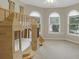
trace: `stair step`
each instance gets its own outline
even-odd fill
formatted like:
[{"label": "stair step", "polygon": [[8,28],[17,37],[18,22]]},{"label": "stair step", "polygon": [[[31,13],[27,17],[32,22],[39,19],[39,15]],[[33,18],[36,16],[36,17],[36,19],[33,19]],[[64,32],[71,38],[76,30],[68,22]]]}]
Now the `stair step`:
[{"label": "stair step", "polygon": [[25,54],[23,55],[23,59],[32,59],[30,52],[29,54]]}]

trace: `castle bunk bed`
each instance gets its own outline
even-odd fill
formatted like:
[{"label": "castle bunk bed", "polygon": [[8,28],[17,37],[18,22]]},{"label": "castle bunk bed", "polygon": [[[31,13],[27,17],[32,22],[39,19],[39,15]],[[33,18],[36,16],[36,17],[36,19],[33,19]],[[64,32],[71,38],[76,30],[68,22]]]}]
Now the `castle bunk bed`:
[{"label": "castle bunk bed", "polygon": [[34,54],[34,53],[37,49],[37,22],[36,22],[34,17],[24,15],[24,11],[23,7],[20,7],[20,13],[19,14],[15,14],[15,19],[14,17],[15,20],[14,21],[13,28],[14,32],[15,46],[15,52],[19,51],[23,52],[22,53],[23,58],[27,57],[28,54],[28,58],[32,57]]},{"label": "castle bunk bed", "polygon": [[26,16],[24,13],[24,9],[22,6],[20,9],[20,13],[16,13],[15,10],[15,1],[13,0],[8,0],[9,4],[9,10],[8,11],[2,8],[0,10],[0,28],[1,26],[0,31],[0,51],[1,51],[0,55],[1,59],[20,59],[27,58],[25,59],[30,58],[34,55],[34,54],[37,49],[37,23],[36,18],[30,16]]}]

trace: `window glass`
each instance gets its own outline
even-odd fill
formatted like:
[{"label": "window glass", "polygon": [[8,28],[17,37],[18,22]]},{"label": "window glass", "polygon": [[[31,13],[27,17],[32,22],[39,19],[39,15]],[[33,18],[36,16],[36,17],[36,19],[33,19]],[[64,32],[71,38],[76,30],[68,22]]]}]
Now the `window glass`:
[{"label": "window glass", "polygon": [[75,15],[77,16],[70,16],[69,19],[69,33],[79,34],[79,15]]},{"label": "window glass", "polygon": [[69,25],[68,23],[69,27],[69,33],[75,34],[79,34],[79,12],[75,11],[71,11],[73,12],[70,12],[69,17]]},{"label": "window glass", "polygon": [[49,18],[49,32],[59,32],[59,27],[60,23],[59,22],[60,18],[59,14],[55,13],[54,13],[50,15]]},{"label": "window glass", "polygon": [[39,13],[35,11],[34,11],[30,13],[30,17],[31,16],[35,17],[37,22],[39,25],[38,24],[40,33],[41,31],[41,17]]}]

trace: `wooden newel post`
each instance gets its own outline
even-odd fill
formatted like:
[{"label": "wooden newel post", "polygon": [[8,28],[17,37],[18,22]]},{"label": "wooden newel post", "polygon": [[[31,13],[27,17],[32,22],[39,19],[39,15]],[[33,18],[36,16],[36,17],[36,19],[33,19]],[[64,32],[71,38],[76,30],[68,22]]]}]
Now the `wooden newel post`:
[{"label": "wooden newel post", "polygon": [[10,23],[10,25],[13,25],[13,22],[15,15],[14,16],[15,10],[15,2],[11,0],[8,0],[9,4],[9,16],[7,18],[8,23]]},{"label": "wooden newel post", "polygon": [[10,14],[14,13],[15,7],[15,2],[11,0],[8,0],[9,4],[9,14]]},{"label": "wooden newel post", "polygon": [[[13,34],[12,27],[14,18],[14,14],[12,14],[14,11],[14,6],[15,6],[14,2],[9,0],[9,4],[10,8],[9,9],[9,13],[10,13],[8,17],[6,17],[6,20],[1,21],[0,24],[0,59],[13,59],[13,45],[12,47],[13,43],[12,45],[13,38]],[[3,9],[3,11],[4,11],[4,10]],[[1,12],[1,11],[0,10],[0,12]],[[11,14],[11,15],[10,16],[10,14]]]},{"label": "wooden newel post", "polygon": [[24,13],[24,7],[20,6],[20,14],[23,15]]},{"label": "wooden newel post", "polygon": [[24,30],[23,26],[24,28],[23,23],[23,19],[24,11],[24,7],[20,6],[20,20],[22,24],[22,25],[21,29],[22,27],[21,35],[22,33],[22,38],[24,38]]},{"label": "wooden newel post", "polygon": [[37,50],[37,25],[35,21],[33,21],[32,26],[32,50],[35,51]]}]

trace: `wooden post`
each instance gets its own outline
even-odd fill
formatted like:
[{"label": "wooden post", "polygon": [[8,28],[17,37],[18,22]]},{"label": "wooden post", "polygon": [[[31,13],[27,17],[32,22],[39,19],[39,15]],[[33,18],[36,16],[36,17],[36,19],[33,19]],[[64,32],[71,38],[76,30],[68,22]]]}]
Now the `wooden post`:
[{"label": "wooden post", "polygon": [[11,0],[8,0],[9,4],[9,14],[10,14],[14,13],[15,7],[15,2]]},{"label": "wooden post", "polygon": [[25,29],[24,34],[24,38],[27,38],[27,29]]},{"label": "wooden post", "polygon": [[30,38],[30,29],[28,29],[28,38]]},{"label": "wooden post", "polygon": [[20,14],[23,15],[24,13],[24,7],[20,6]]},{"label": "wooden post", "polygon": [[14,31],[14,36],[15,40],[18,39],[20,39],[20,31]]},{"label": "wooden post", "polygon": [[37,25],[35,21],[33,21],[32,24],[32,50],[35,51],[37,50]]},{"label": "wooden post", "polygon": [[22,21],[22,31],[21,35],[22,33],[22,38],[24,38],[24,31],[23,20],[24,8],[25,7],[20,6],[20,21]]},{"label": "wooden post", "polygon": [[37,28],[37,37],[39,37],[39,28]]},{"label": "wooden post", "polygon": [[[10,14],[7,18],[6,20],[0,22],[0,59],[13,59],[13,52],[12,47],[13,49],[12,45],[13,35],[12,31],[12,27],[14,16],[14,12],[13,14],[15,4],[14,3],[14,2],[9,0],[9,1],[10,10],[9,8],[10,12],[9,11]],[[12,11],[11,12],[11,10],[12,10]],[[1,12],[1,11],[0,10],[0,12]]]}]

